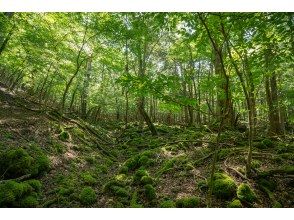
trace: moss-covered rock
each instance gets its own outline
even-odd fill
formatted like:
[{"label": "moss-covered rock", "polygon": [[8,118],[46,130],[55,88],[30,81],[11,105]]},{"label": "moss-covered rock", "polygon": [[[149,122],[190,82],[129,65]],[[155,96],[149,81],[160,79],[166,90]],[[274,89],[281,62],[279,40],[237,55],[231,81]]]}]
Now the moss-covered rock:
[{"label": "moss-covered rock", "polygon": [[239,201],[241,200],[235,199],[233,201],[229,203],[227,207],[230,208],[242,208],[242,203]]},{"label": "moss-covered rock", "polygon": [[28,196],[27,196],[23,199],[20,201],[20,207],[27,208],[33,208],[38,206],[38,201],[36,197],[31,195],[30,195]]},{"label": "moss-covered rock", "polygon": [[154,200],[155,198],[156,200],[156,192],[154,188],[151,184],[148,184],[144,186],[144,193],[146,198],[150,201]]},{"label": "moss-covered rock", "polygon": [[248,184],[242,183],[238,188],[237,193],[237,197],[242,201],[244,201],[249,203],[253,203],[257,198],[254,192]]},{"label": "moss-covered rock", "polygon": [[90,185],[94,185],[96,182],[96,180],[90,173],[86,172],[87,173],[83,173],[82,172],[81,177],[84,183]]},{"label": "moss-covered rock", "polygon": [[144,176],[149,176],[149,173],[144,169],[140,169],[136,171],[133,177],[134,184],[135,183],[140,183],[141,178]]},{"label": "moss-covered rock", "polygon": [[140,181],[143,185],[149,184],[153,184],[153,179],[149,176],[143,176]]},{"label": "moss-covered rock", "polygon": [[0,184],[0,207],[35,207],[39,204],[37,199],[38,198],[41,187],[41,183],[40,182],[36,180],[32,180],[26,181],[20,183],[10,180],[8,181],[3,182],[5,183]]},{"label": "moss-covered rock", "polygon": [[191,197],[187,197],[176,200],[176,207],[181,208],[194,208],[198,207],[200,203],[200,199],[197,197],[193,196]]},{"label": "moss-covered rock", "polygon": [[21,148],[19,148],[15,149],[9,150],[0,154],[0,173],[6,178],[16,178],[23,175],[30,174],[31,172],[32,164],[34,163],[34,159],[29,155],[27,151]]},{"label": "moss-covered rock", "polygon": [[90,187],[84,187],[81,192],[79,198],[80,198],[80,202],[84,205],[90,205],[96,202],[96,200],[97,200],[95,191]]},{"label": "moss-covered rock", "polygon": [[234,195],[235,197],[237,187],[236,184],[233,179],[229,176],[223,173],[215,173],[214,178],[212,189],[213,194],[218,198],[223,199],[228,199],[233,197]]},{"label": "moss-covered rock", "polygon": [[175,202],[171,200],[166,200],[160,203],[160,208],[175,208],[176,206]]}]

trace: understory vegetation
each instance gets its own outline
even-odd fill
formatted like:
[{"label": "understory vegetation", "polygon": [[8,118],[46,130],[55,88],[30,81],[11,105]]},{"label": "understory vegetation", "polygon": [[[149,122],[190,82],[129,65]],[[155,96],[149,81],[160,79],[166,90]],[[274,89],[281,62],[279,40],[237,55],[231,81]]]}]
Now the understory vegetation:
[{"label": "understory vegetation", "polygon": [[149,207],[170,208],[224,207],[231,208],[274,207],[272,208],[293,207],[294,164],[293,55],[293,14],[289,13],[0,13],[0,207],[114,207],[145,208]]}]

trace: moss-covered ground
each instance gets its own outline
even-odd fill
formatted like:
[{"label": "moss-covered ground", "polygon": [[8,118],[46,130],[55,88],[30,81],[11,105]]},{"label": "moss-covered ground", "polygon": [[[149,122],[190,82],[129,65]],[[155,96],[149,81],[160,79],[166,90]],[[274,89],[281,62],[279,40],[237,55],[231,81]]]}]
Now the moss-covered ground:
[{"label": "moss-covered ground", "polygon": [[[177,207],[207,207],[208,187],[213,150],[217,133],[210,129],[197,127],[169,126],[155,123],[159,133],[157,137],[152,136],[146,127],[141,128],[138,123],[130,123],[127,127],[123,124],[113,123],[91,125],[78,118],[74,118],[69,115],[61,115],[49,109],[42,111],[37,111],[37,105],[4,90],[0,90],[0,154],[2,155],[0,179],[0,207],[7,207],[160,207],[164,208]],[[234,130],[227,130],[222,133],[218,151],[217,169],[212,192],[212,207],[293,207],[293,174],[294,136],[289,135],[269,139],[263,131],[258,131],[254,143],[252,167],[253,173],[248,179],[245,175],[245,165],[248,148],[247,134]]]}]

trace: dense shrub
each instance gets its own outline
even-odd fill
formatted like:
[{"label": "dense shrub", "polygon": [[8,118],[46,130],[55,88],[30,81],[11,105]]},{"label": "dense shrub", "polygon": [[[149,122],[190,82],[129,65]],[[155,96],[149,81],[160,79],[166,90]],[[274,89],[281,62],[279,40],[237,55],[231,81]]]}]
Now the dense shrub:
[{"label": "dense shrub", "polygon": [[194,208],[198,206],[199,206],[200,202],[200,199],[197,197],[192,196],[194,197],[189,197],[183,198],[176,200],[176,206],[179,208]]},{"label": "dense shrub", "polygon": [[236,193],[236,188],[237,188],[236,184],[233,179],[229,176],[223,173],[215,173],[214,178],[213,186],[212,191],[213,193],[217,198],[226,199],[233,197]]},{"label": "dense shrub", "polygon": [[90,187],[84,187],[81,192],[80,195],[80,202],[84,205],[90,205],[96,202],[96,194],[94,190]]},{"label": "dense shrub", "polygon": [[257,198],[255,194],[248,184],[246,184],[242,183],[238,188],[237,193],[237,197],[242,201],[248,202],[249,203],[253,203]]},{"label": "dense shrub", "polygon": [[229,203],[227,207],[230,208],[242,208],[242,205],[240,201],[241,200],[235,199],[233,201]]}]

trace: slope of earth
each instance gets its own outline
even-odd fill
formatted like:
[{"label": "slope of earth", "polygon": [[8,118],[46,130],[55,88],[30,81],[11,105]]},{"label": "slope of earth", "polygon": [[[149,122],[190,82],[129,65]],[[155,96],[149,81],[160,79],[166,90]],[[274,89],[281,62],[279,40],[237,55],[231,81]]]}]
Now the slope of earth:
[{"label": "slope of earth", "polygon": [[[18,197],[13,194],[0,193],[0,207],[7,207],[186,207],[206,207],[208,199],[208,183],[210,168],[216,136],[216,132],[206,127],[201,128],[191,127],[156,125],[159,133],[158,137],[153,137],[146,127],[141,127],[135,123],[131,123],[126,127],[118,123],[103,125],[91,125],[80,119],[62,115],[55,110],[49,109],[40,109],[40,105],[21,95],[17,95],[8,91],[2,84],[0,90],[0,154],[5,155],[4,160],[10,156],[15,163],[24,158],[19,156],[12,157],[11,151],[18,149],[24,149],[33,159],[28,160],[32,166],[37,161],[33,149],[47,156],[49,165],[43,172],[28,172],[8,173],[13,169],[0,161],[0,188],[6,192],[17,187],[16,183],[26,183],[33,179],[40,181],[42,185],[38,194],[32,194],[34,186],[27,191],[22,190],[24,199]],[[254,148],[252,165],[253,171],[251,178],[247,178],[244,173],[245,162],[247,153],[247,139],[246,134],[238,131],[224,131],[221,136],[221,140],[218,148],[217,173],[213,184],[212,201],[212,207],[293,207],[293,139],[293,135],[287,135],[282,139],[278,137],[269,139],[260,134],[254,142]],[[32,197],[38,199],[32,203]]]}]

